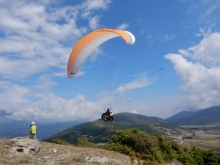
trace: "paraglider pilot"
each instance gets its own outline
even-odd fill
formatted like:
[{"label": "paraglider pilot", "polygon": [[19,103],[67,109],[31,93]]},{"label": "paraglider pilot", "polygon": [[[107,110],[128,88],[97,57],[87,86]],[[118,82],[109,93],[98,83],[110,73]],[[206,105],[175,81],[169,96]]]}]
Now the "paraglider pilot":
[{"label": "paraglider pilot", "polygon": [[112,112],[111,113],[109,108],[107,108],[106,115],[107,115],[109,120],[111,121],[109,122],[114,122],[113,116],[110,115]]}]

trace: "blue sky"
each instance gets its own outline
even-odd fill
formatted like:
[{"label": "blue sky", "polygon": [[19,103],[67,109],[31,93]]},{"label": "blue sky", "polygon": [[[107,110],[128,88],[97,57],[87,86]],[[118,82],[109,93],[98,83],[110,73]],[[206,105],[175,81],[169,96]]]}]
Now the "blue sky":
[{"label": "blue sky", "polygon": [[[220,104],[220,51],[220,0],[101,0],[64,0],[60,1],[44,0],[33,1],[27,0],[0,0],[0,105],[1,109],[13,114],[8,118],[19,119],[25,119],[39,121],[75,121],[79,120],[90,121],[99,119],[104,109],[111,106],[113,113],[124,112],[131,112],[151,116],[159,117],[164,119],[183,110],[197,110]],[[106,42],[93,51],[80,68],[77,76],[73,79],[67,79],[66,68],[67,62],[72,49],[78,40],[88,33],[100,28],[124,29],[134,34],[137,42],[133,45],[128,45],[119,37]]]}]

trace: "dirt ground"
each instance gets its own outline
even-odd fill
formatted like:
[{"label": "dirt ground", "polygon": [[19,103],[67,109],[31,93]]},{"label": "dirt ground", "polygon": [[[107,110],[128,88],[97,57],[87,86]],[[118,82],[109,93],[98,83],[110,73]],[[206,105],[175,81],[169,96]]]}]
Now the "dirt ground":
[{"label": "dirt ground", "polygon": [[[18,154],[12,154],[9,148],[5,147],[8,145],[8,140],[0,140],[0,165],[22,165],[26,164],[31,165],[97,165],[101,164],[112,165],[135,165],[142,164],[142,162],[130,158],[129,156],[112,151],[102,149],[98,149],[83,147],[79,147],[71,145],[62,145],[44,142],[41,142],[41,149],[37,154],[32,156],[23,154],[24,153]],[[167,162],[161,165],[182,165],[179,161],[173,161],[171,162]],[[156,161],[153,165],[157,165]]]},{"label": "dirt ground", "polygon": [[[7,145],[7,141],[5,139],[4,141],[0,140],[0,165],[24,164],[39,165],[66,165],[75,164],[79,165],[94,164],[102,164],[101,159],[105,160],[107,158],[107,162],[111,165],[116,164],[120,165],[125,164],[131,164],[131,161],[129,157],[125,155],[118,153],[101,149],[95,149],[83,147],[79,147],[71,145],[62,145],[49,143],[45,142],[41,142],[41,147],[40,152],[39,152],[35,155],[32,156],[23,154],[15,155],[10,153],[10,150],[5,148],[4,146]],[[89,158],[91,159],[93,157],[94,161],[96,156],[96,160],[100,159],[100,163],[96,161],[92,162],[91,160],[89,163]],[[86,159],[87,157],[88,161],[87,163]]]}]

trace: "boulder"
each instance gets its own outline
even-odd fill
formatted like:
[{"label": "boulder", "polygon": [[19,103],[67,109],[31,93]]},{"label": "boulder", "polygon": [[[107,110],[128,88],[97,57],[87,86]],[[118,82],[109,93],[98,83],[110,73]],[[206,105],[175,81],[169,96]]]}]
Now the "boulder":
[{"label": "boulder", "polygon": [[85,159],[86,162],[95,162],[103,164],[106,164],[108,162],[108,158],[106,157],[91,157],[87,156]]},{"label": "boulder", "polygon": [[5,147],[10,148],[10,151],[14,154],[18,155],[19,154],[23,154],[32,155],[37,154],[40,150],[41,146],[39,141],[37,140],[39,139],[33,139],[29,137],[16,137],[18,138],[14,138],[8,141],[8,145]]}]

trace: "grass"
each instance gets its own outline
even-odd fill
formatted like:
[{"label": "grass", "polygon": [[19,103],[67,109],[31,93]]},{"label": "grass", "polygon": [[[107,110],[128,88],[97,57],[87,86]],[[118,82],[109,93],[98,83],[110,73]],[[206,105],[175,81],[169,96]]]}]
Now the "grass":
[{"label": "grass", "polygon": [[220,132],[206,132],[206,134],[217,135],[219,135],[220,137]]}]

